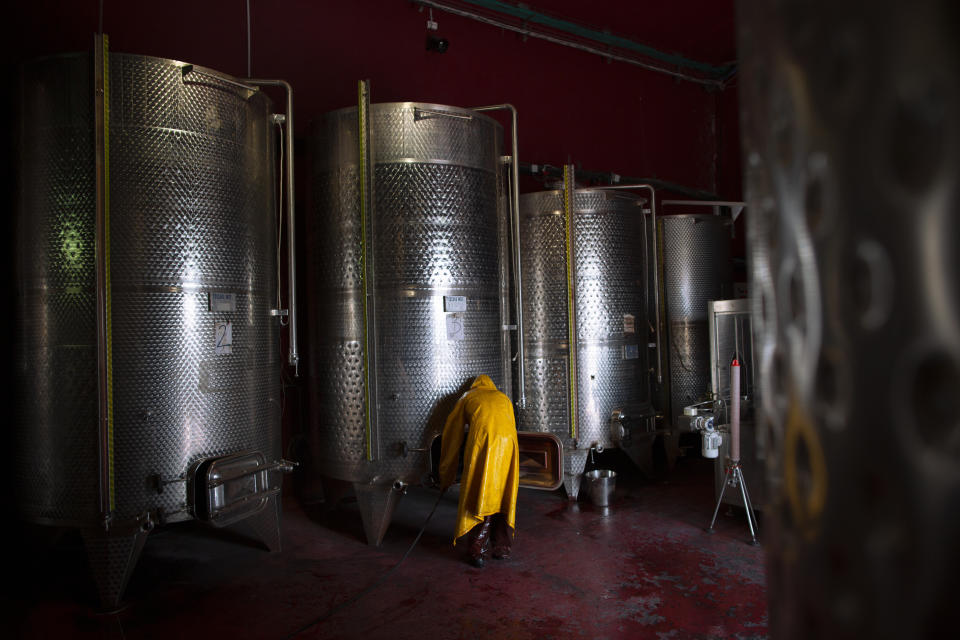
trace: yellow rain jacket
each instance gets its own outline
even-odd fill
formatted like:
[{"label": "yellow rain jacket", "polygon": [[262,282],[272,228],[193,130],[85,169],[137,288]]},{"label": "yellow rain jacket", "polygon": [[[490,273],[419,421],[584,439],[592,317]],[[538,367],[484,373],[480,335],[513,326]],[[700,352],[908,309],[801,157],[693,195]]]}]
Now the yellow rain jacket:
[{"label": "yellow rain jacket", "polygon": [[439,474],[441,486],[445,488],[453,484],[458,466],[459,451],[464,438],[464,425],[469,424],[463,462],[455,540],[482,522],[485,516],[503,512],[512,531],[515,526],[515,511],[519,480],[519,457],[516,425],[512,405],[508,397],[499,391],[488,375],[479,375],[469,390],[458,401],[446,421],[442,436],[442,447]]}]

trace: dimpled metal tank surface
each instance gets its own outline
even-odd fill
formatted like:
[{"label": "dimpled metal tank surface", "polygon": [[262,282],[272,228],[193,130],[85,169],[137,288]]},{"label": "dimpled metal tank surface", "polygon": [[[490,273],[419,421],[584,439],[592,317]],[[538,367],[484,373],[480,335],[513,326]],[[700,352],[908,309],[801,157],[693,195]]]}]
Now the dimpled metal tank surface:
[{"label": "dimpled metal tank surface", "polygon": [[589,450],[621,444],[620,422],[611,418],[617,410],[639,427],[651,414],[647,343],[647,326],[644,216],[639,198],[603,190],[577,189],[573,198],[574,325],[576,329],[576,420],[571,422],[571,381],[569,361],[565,212],[562,190],[521,195],[521,269],[524,286],[523,316],[526,344],[527,402],[520,429],[554,433],[564,444],[564,483],[569,497],[576,499]]},{"label": "dimpled metal tank surface", "polygon": [[[316,123],[312,132],[311,206],[308,218],[311,261],[309,267],[311,413],[310,446],[314,463],[324,476],[354,483],[369,543],[379,544],[404,483],[419,482],[429,467],[429,447],[464,385],[480,374],[488,374],[502,391],[509,393],[508,336],[503,329],[507,290],[507,228],[500,159],[502,128],[492,119],[467,109],[415,103],[372,104],[369,111],[370,173],[362,175],[358,107],[332,112]],[[366,204],[361,202],[362,180],[371,190]]]},{"label": "dimpled metal tank surface", "polygon": [[669,369],[670,407],[669,416],[672,422],[682,415],[684,407],[695,403],[711,390],[710,347],[707,310],[708,301],[729,298],[732,292],[729,219],[711,215],[667,215],[658,219],[658,248],[661,260],[663,296],[662,312],[667,330],[665,355]]},{"label": "dimpled metal tank surface", "polygon": [[[174,61],[122,54],[105,54],[107,131],[96,123],[93,54],[47,58],[24,66],[21,77],[20,184],[18,219],[18,353],[19,388],[14,455],[16,511],[28,521],[83,529],[104,602],[117,602],[146,533],[157,522],[185,520],[196,516],[190,473],[201,461],[244,452],[256,467],[276,460],[280,452],[278,322],[270,313],[277,298],[273,135],[269,99],[254,90],[240,88],[227,76]],[[265,497],[254,519],[269,546],[280,542],[275,500]],[[104,197],[97,198],[97,139],[109,140],[101,167],[110,167]],[[109,201],[104,252],[97,251],[100,202]],[[107,390],[99,380],[99,359],[108,355]],[[106,287],[98,292],[98,265],[105,265]],[[105,309],[106,333],[100,339],[98,314]]]}]

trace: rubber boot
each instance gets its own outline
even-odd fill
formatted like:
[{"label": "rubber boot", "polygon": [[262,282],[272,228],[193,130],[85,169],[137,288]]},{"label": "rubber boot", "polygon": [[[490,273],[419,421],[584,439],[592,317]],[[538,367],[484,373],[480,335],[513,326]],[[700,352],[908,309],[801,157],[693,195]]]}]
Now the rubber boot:
[{"label": "rubber boot", "polygon": [[506,518],[503,514],[497,514],[492,517],[493,521],[492,529],[492,556],[496,559],[506,559],[510,557],[512,541],[511,531]]},{"label": "rubber boot", "polygon": [[468,558],[470,563],[477,568],[483,568],[485,561],[485,557],[488,551],[491,531],[492,527],[491,519],[488,515],[483,522],[475,526],[472,531],[473,535],[468,551]]}]

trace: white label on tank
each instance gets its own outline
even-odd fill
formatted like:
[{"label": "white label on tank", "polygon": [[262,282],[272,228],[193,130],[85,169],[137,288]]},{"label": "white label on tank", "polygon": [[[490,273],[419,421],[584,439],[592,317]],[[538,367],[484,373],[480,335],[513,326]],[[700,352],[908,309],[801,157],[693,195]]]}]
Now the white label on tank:
[{"label": "white label on tank", "polygon": [[446,316],[446,332],[448,340],[456,341],[460,341],[464,340],[464,316],[460,313],[452,313],[447,315]]},{"label": "white label on tank", "polygon": [[236,312],[236,294],[232,293],[216,292],[211,291],[209,294],[209,310],[213,312]]},{"label": "white label on tank", "polygon": [[633,344],[629,344],[624,346],[624,359],[628,360],[633,359],[639,359],[639,345]]},{"label": "white label on tank", "polygon": [[215,322],[215,353],[218,355],[232,354],[232,322],[227,322]]},{"label": "white label on tank", "polygon": [[624,326],[624,334],[635,334],[636,330],[635,325],[635,316],[631,314],[624,314],[623,318]]},{"label": "white label on tank", "polygon": [[464,296],[444,296],[443,300],[444,302],[444,312],[465,312],[467,309],[467,298]]}]

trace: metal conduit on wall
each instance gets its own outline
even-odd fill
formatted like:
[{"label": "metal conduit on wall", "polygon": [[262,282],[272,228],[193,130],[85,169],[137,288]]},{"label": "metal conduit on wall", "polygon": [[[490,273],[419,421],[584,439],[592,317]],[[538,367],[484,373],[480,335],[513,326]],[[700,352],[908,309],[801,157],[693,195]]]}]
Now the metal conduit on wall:
[{"label": "metal conduit on wall", "polygon": [[266,470],[280,455],[278,320],[271,312],[277,298],[274,139],[270,100],[226,75],[168,60],[106,53],[105,45],[96,54],[57,56],[25,65],[21,75],[20,183],[17,244],[19,307],[16,360],[20,383],[14,434],[14,509],[30,522],[82,528],[104,603],[117,604],[146,534],[155,523],[201,518],[226,525],[225,511],[205,502],[206,486],[191,475],[202,462],[244,452],[219,479],[254,468],[262,470],[246,478],[258,487],[238,514],[247,516],[270,547],[279,546],[278,479]]}]

